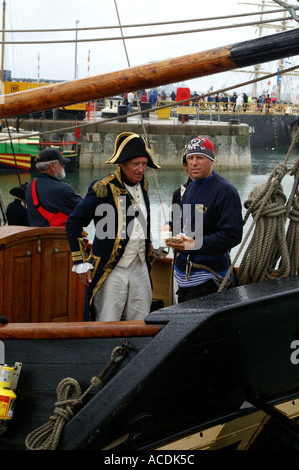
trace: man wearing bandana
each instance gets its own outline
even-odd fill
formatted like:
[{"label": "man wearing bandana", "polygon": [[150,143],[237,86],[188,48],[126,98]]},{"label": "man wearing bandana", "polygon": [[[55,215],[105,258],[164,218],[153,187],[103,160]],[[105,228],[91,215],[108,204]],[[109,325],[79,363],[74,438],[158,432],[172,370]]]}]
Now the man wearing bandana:
[{"label": "man wearing bandana", "polygon": [[[87,194],[68,219],[66,225],[67,234],[73,258],[74,270],[80,277],[81,281],[86,287],[86,301],[84,316],[84,320],[109,321],[119,321],[123,316],[127,320],[139,320],[144,318],[150,311],[152,296],[147,261],[152,249],[152,245],[150,241],[150,209],[147,180],[143,176],[148,165],[154,169],[161,168],[155,163],[146,139],[132,132],[125,132],[118,135],[115,142],[114,153],[107,161],[108,164],[118,164],[116,171],[102,179],[93,182],[90,186]],[[81,235],[83,228],[88,226],[91,220],[94,220],[96,232],[90,253],[87,253],[84,241]]]},{"label": "man wearing bandana", "polygon": [[172,230],[177,239],[172,238],[165,242],[168,246],[174,249],[175,256],[174,269],[174,277],[178,284],[178,302],[181,302],[206,295],[217,291],[230,266],[229,251],[241,242],[243,229],[241,201],[238,193],[235,187],[220,175],[214,172],[213,165],[215,158],[214,147],[211,141],[202,137],[196,137],[191,139],[185,149],[188,174],[193,181],[187,187],[182,198],[179,219],[174,216]]}]

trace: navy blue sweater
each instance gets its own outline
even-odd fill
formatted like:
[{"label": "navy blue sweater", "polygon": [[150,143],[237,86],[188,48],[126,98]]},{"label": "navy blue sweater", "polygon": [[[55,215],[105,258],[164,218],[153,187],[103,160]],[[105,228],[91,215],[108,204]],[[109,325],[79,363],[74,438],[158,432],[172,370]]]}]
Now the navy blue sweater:
[{"label": "navy blue sweater", "polygon": [[[184,272],[185,266],[186,255],[190,255],[191,259],[196,263],[205,265],[216,271],[221,271],[228,268],[229,263],[229,259],[228,255],[230,250],[241,242],[243,230],[242,209],[240,198],[236,188],[223,177],[213,171],[211,177],[201,180],[196,180],[189,184],[182,198],[182,207],[188,204],[188,208],[185,212],[191,221],[191,230],[195,233],[195,214],[197,210],[203,213],[203,238],[201,248],[187,252],[178,258],[177,265],[180,270]],[[181,219],[180,224],[180,228],[183,233],[184,228]],[[175,233],[179,225],[173,227]]]}]

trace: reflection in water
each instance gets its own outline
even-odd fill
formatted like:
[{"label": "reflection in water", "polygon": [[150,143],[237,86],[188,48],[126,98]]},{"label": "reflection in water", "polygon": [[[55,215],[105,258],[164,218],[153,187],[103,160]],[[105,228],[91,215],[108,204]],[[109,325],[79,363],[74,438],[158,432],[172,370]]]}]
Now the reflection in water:
[{"label": "reflection in water", "polygon": [[[219,172],[235,186],[239,192],[243,204],[254,187],[267,181],[269,175],[273,171],[277,164],[284,161],[288,149],[273,151],[260,150],[252,155],[252,169],[230,170],[219,170]],[[173,191],[182,184],[186,183],[187,175],[184,169],[165,169],[157,170],[156,175],[159,189],[159,193],[157,189],[154,174],[152,169],[148,168],[146,174],[149,184],[149,191],[152,208],[152,234],[155,248],[159,243],[159,231],[164,222],[164,216],[160,203],[159,194],[160,193],[163,204],[167,207],[171,205]],[[105,176],[115,169],[112,165],[99,169],[82,169],[77,173],[68,173],[64,181],[70,184],[84,197],[90,184],[94,181]],[[16,174],[6,174],[0,173],[0,187],[6,204],[12,201],[13,197],[9,194],[9,190],[13,187],[18,185],[18,179]],[[283,188],[287,197],[289,196],[293,183],[293,177],[286,175],[283,181]],[[23,184],[35,176],[35,172],[31,173],[21,173],[21,180]],[[93,239],[94,229],[92,223],[87,230],[90,239]],[[293,155],[289,160],[288,167],[290,167],[295,156]],[[246,211],[243,207],[243,216]],[[236,249],[231,253],[234,256]],[[250,227],[251,221],[248,222]]]}]

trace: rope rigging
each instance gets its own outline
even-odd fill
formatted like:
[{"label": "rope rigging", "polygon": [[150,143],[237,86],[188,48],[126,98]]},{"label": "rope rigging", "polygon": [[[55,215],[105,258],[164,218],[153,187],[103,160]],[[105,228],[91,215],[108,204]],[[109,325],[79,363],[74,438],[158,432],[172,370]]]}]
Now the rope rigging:
[{"label": "rope rigging", "polygon": [[124,37],[120,36],[114,37],[94,38],[82,39],[58,40],[30,41],[0,41],[0,44],[10,45],[13,44],[17,44],[21,45],[28,44],[40,44],[38,45],[47,44],[75,43],[86,42],[94,42],[111,41],[127,39],[144,39],[148,38],[169,36],[202,32],[214,31],[218,30],[234,28],[253,26],[257,26],[263,24],[293,20],[292,16],[278,18],[258,21],[231,25],[226,25],[204,28],[188,30],[169,32],[155,33],[140,35],[129,35]]},{"label": "rope rigging", "polygon": [[[135,24],[121,25],[122,28],[146,27],[157,26],[161,26],[173,24],[181,24],[194,22],[211,21],[223,19],[235,18],[249,16],[260,15],[260,12],[248,12],[246,13],[213,17],[199,18],[195,18],[183,20],[178,20],[158,22]],[[33,29],[27,30],[23,29],[13,30],[15,29],[7,30],[9,29],[1,30],[0,28],[0,32],[15,33],[24,33],[47,32],[64,32],[97,30],[114,29],[119,29],[120,25],[114,25],[110,26],[102,26],[86,27],[55,29]],[[284,12],[286,8],[277,9],[264,11],[263,10],[263,14],[268,14]]]}]

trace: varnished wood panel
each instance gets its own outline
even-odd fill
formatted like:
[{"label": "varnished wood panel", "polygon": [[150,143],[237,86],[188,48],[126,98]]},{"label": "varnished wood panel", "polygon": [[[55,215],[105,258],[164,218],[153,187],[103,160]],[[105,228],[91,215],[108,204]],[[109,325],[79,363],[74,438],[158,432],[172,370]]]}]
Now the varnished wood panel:
[{"label": "varnished wood panel", "polygon": [[42,243],[41,282],[41,294],[40,317],[40,321],[65,321],[69,318],[69,321],[75,321],[76,317],[76,280],[71,274],[71,255],[67,239],[44,239]]},{"label": "varnished wood panel", "polygon": [[37,255],[38,245],[37,240],[33,241],[25,241],[9,248],[5,250],[4,261],[4,283],[3,296],[4,300],[3,313],[10,321],[38,321],[39,315],[39,303],[40,291],[39,286],[40,264],[40,259]]},{"label": "varnished wood panel", "polygon": [[171,267],[172,259],[170,258],[166,258],[162,259],[157,259],[154,264],[151,270],[151,276],[153,288],[153,292],[152,293],[153,299],[163,300],[165,307],[170,305],[170,297],[169,297],[171,282],[171,275],[172,265]]},{"label": "varnished wood panel", "polygon": [[0,300],[1,314],[5,315],[10,322],[33,322],[46,321],[50,322],[79,321],[83,320],[84,298],[84,288],[76,274],[71,272],[72,268],[72,261],[69,246],[64,228],[38,228],[9,226],[0,228],[0,267],[3,274],[0,280]]},{"label": "varnished wood panel", "polygon": [[3,300],[3,296],[4,288],[3,290],[4,274],[4,250],[2,249],[0,249],[0,313],[1,311],[0,315],[3,314],[4,310]]}]

